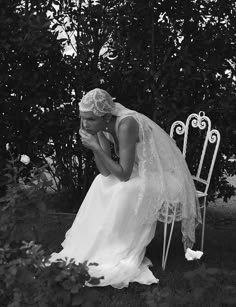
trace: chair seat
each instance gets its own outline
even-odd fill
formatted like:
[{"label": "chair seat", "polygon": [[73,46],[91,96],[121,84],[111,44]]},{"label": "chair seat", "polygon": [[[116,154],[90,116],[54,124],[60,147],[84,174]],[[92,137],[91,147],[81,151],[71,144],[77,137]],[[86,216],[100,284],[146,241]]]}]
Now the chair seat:
[{"label": "chair seat", "polygon": [[196,195],[198,198],[205,197],[208,195],[207,193],[196,190]]}]

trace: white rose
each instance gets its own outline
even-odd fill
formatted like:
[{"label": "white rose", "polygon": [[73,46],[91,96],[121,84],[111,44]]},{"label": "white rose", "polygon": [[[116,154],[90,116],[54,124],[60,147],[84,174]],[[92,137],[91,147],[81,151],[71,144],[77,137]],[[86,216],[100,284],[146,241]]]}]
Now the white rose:
[{"label": "white rose", "polygon": [[23,154],[23,156],[22,154],[20,160],[23,164],[28,165],[30,163],[30,159],[27,155]]},{"label": "white rose", "polygon": [[203,253],[202,251],[196,251],[192,250],[189,248],[188,247],[185,253],[185,258],[189,261],[195,260],[196,259],[200,259],[202,257]]}]

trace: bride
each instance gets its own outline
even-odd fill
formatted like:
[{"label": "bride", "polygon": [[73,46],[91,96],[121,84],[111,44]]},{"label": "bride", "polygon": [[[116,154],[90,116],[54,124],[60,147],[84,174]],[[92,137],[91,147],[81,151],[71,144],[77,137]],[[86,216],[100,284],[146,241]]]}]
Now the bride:
[{"label": "bride", "polygon": [[[101,89],[95,88],[86,94],[79,104],[81,122],[80,135],[82,144],[87,148],[93,151],[96,164],[100,173],[94,180],[85,198],[71,227],[67,232],[60,252],[51,254],[50,262],[54,262],[59,259],[72,258],[78,263],[86,261],[98,263],[98,266],[89,266],[89,273],[95,277],[104,277],[98,286],[105,286],[110,285],[116,288],[127,287],[130,282],[137,282],[143,284],[157,283],[158,280],[149,269],[151,262],[145,256],[146,247],[155,236],[156,221],[164,221],[166,204],[169,208],[169,222],[175,206],[177,206],[177,213],[176,220],[182,221],[182,232],[184,248],[192,247],[195,241],[195,227],[200,220],[199,207],[195,194],[194,184],[184,159],[174,142],[158,125],[142,114],[126,108],[119,103],[115,103],[107,92]],[[118,162],[112,159],[110,144],[113,144],[115,152],[118,158]]]}]

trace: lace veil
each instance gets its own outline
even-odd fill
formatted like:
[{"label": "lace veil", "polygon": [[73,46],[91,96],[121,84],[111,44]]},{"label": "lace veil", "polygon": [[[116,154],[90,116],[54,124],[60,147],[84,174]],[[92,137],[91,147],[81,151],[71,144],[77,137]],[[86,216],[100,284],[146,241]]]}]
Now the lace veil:
[{"label": "lace veil", "polygon": [[181,221],[182,225],[183,242],[185,249],[192,246],[195,241],[195,229],[197,225],[201,220],[200,210],[198,200],[195,194],[195,187],[192,178],[182,154],[173,140],[168,134],[155,123],[147,117],[142,114],[126,108],[117,102],[112,114],[118,117],[118,121],[127,116],[133,116],[139,125],[139,137],[140,141],[137,146],[138,156],[138,168],[139,174],[142,179],[142,187],[139,193],[138,201],[136,207],[135,216],[139,219],[141,223],[152,223],[157,220],[164,223],[166,216],[166,211],[168,217],[167,221],[169,224],[172,220],[175,206],[177,206],[176,220]]}]

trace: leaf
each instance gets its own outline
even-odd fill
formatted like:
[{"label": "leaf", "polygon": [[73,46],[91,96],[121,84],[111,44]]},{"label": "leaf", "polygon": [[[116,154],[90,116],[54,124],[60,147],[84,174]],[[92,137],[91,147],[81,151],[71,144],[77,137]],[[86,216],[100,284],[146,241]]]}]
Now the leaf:
[{"label": "leaf", "polygon": [[89,281],[87,282],[90,283],[92,285],[98,285],[100,283],[100,279],[104,279],[103,275],[101,278],[99,278],[91,277]]},{"label": "leaf", "polygon": [[67,38],[61,38],[57,40],[61,43],[63,43],[67,41]]},{"label": "leaf", "polygon": [[55,30],[58,26],[58,24],[56,22],[51,28],[51,30]]},{"label": "leaf", "polygon": [[100,265],[99,264],[95,262],[91,262],[87,265],[96,266]]},{"label": "leaf", "polygon": [[53,0],[53,3],[56,5],[60,6],[60,2],[57,0]]}]

